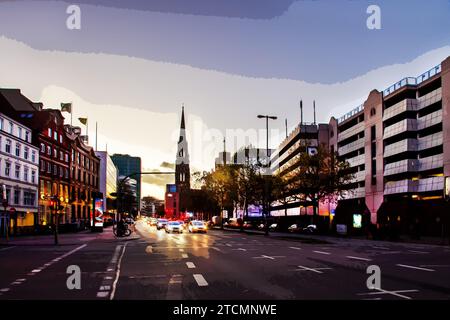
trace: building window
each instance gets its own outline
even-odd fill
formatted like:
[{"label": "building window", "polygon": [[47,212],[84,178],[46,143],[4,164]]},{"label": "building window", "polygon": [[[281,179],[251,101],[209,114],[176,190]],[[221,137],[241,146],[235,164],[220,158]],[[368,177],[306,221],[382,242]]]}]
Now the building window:
[{"label": "building window", "polygon": [[14,190],[14,203],[15,205],[19,205],[20,201],[20,190],[16,190],[18,189]]},{"label": "building window", "polygon": [[54,140],[57,141],[58,141],[58,134],[55,130],[54,132]]},{"label": "building window", "polygon": [[36,153],[33,149],[31,156],[31,160],[34,164],[36,161]]},{"label": "building window", "polygon": [[59,141],[62,145],[63,141],[63,137],[61,134],[59,137]]},{"label": "building window", "polygon": [[5,148],[5,152],[7,153],[11,153],[11,140],[7,139],[6,141]]},{"label": "building window", "polygon": [[25,131],[25,139],[27,142],[31,142],[30,139],[31,141],[30,136],[30,132],[29,131]]},{"label": "building window", "polygon": [[48,128],[48,137],[50,137],[51,139],[52,135],[52,129],[50,128]]},{"label": "building window", "polygon": [[29,149],[30,148],[26,147],[24,149],[24,159],[27,160],[28,160],[29,154]]},{"label": "building window", "polygon": [[65,178],[68,179],[69,177],[69,171],[66,167],[65,172]]},{"label": "building window", "polygon": [[24,191],[24,205],[29,206],[35,206],[36,197],[36,193],[31,191]]},{"label": "building window", "polygon": [[21,165],[17,164],[15,166],[15,177],[16,179],[20,179],[20,166]]},{"label": "building window", "polygon": [[12,136],[13,135],[14,129],[13,121],[12,123],[10,120],[9,125],[9,132]]},{"label": "building window", "polygon": [[54,158],[57,158],[58,156],[57,150],[55,147],[53,150],[53,154]]},{"label": "building window", "polygon": [[6,162],[5,165],[5,176],[8,177],[10,176],[11,163],[10,162]]},{"label": "building window", "polygon": [[58,174],[58,169],[56,164],[54,164],[53,167],[53,174],[56,175]]},{"label": "building window", "polygon": [[48,161],[47,164],[47,173],[51,173],[51,165]]},{"label": "building window", "polygon": [[45,149],[45,144],[41,143],[41,153],[45,153],[46,147]]},{"label": "building window", "polygon": [[28,176],[29,172],[27,171],[29,171],[28,167],[24,167],[24,181],[27,182],[28,182]]},{"label": "building window", "polygon": [[3,125],[4,121],[3,118],[0,118],[0,130],[3,130]]},{"label": "building window", "polygon": [[18,138],[21,139],[22,139],[22,128],[20,127],[18,127]]},{"label": "building window", "polygon": [[58,168],[61,170],[59,170],[60,172],[60,177],[62,178],[64,174],[63,167]]},{"label": "building window", "polygon": [[63,161],[64,159],[64,154],[61,150],[60,152],[60,161]]},{"label": "building window", "polygon": [[41,159],[40,162],[40,167],[41,171],[45,171],[45,161]]},{"label": "building window", "polygon": [[49,146],[47,146],[47,155],[51,156],[51,147]]},{"label": "building window", "polygon": [[69,159],[67,152],[65,155],[65,162],[68,163],[68,157]]},{"label": "building window", "polygon": [[17,157],[20,157],[20,153],[21,149],[20,151],[21,147],[20,144],[16,143],[15,154]]},{"label": "building window", "polygon": [[33,170],[31,172],[31,181],[34,185],[36,182],[36,172],[37,171]]}]

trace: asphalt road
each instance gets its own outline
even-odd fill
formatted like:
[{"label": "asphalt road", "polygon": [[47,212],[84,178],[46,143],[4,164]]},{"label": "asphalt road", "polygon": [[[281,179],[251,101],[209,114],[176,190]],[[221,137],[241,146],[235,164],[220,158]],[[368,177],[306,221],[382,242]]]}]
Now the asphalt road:
[{"label": "asphalt road", "polygon": [[[41,241],[18,242],[17,245],[0,246],[0,299],[155,299],[186,300],[209,299],[217,300],[266,299],[391,299],[398,300],[421,299],[450,299],[450,248],[441,246],[337,239],[330,242],[284,239],[216,230],[211,230],[206,234],[167,234],[141,223],[137,223],[137,232],[129,239],[115,239],[109,228],[100,234],[87,233],[61,236],[61,245],[57,247]],[[81,271],[81,289],[68,290],[66,283],[68,277],[67,268],[72,265],[78,266]],[[372,265],[379,266],[381,274],[381,289],[369,289],[366,283],[369,276],[366,269]]]}]

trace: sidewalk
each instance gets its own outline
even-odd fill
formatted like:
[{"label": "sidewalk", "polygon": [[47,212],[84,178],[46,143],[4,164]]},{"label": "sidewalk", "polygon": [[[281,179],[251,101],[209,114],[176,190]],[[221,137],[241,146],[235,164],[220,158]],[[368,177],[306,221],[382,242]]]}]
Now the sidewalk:
[{"label": "sidewalk", "polygon": [[[374,240],[368,239],[364,236],[356,237],[358,236],[349,236],[327,235],[316,235],[300,234],[285,232],[269,232],[269,237],[276,238],[292,239],[296,239],[306,241],[310,241],[326,243],[330,243],[340,241],[346,241],[357,240],[361,242],[366,242],[372,244],[376,243],[377,244],[385,243],[396,244],[418,244],[429,245],[450,246],[448,237],[446,238],[444,244],[441,237],[423,237],[419,240],[410,239],[405,236],[401,237],[398,241],[380,240]],[[266,233],[264,231],[254,230],[248,230],[244,230],[245,234],[263,235]],[[241,233],[239,229],[229,228],[225,228],[222,230],[227,231]],[[219,230],[221,228],[213,228]]]},{"label": "sidewalk", "polygon": [[[135,232],[130,236],[126,238],[116,238],[112,231],[112,227],[107,227],[101,232],[93,232],[89,230],[86,230],[74,233],[66,233],[58,235],[58,245],[60,246],[75,245],[99,239],[100,240],[117,240],[122,241],[135,240],[140,238],[138,234]],[[0,247],[9,246],[54,246],[54,235],[28,235],[26,236],[10,237],[9,242],[4,238],[0,238]]]}]

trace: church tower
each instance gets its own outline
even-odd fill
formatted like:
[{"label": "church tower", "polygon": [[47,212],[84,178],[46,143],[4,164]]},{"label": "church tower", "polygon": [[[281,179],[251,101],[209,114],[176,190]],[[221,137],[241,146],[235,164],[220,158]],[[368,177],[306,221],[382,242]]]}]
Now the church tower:
[{"label": "church tower", "polygon": [[184,110],[184,105],[182,109],[180,133],[177,150],[176,162],[175,171],[175,183],[177,187],[177,191],[181,194],[186,191],[190,191],[190,171],[189,162],[188,145],[186,137],[186,132]]}]

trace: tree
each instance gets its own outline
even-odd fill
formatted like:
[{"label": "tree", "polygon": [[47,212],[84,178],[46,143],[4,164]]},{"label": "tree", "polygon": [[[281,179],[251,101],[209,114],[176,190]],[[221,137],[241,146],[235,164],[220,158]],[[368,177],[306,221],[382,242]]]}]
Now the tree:
[{"label": "tree", "polygon": [[311,155],[305,150],[298,155],[293,165],[294,169],[286,174],[284,178],[289,186],[289,192],[294,198],[308,202],[313,206],[313,219],[315,219],[319,202],[327,198],[333,200],[342,195],[348,188],[347,186],[354,175],[349,172],[349,166],[348,162],[339,160],[336,153],[332,152],[327,148],[323,146],[318,146],[316,154]]}]

